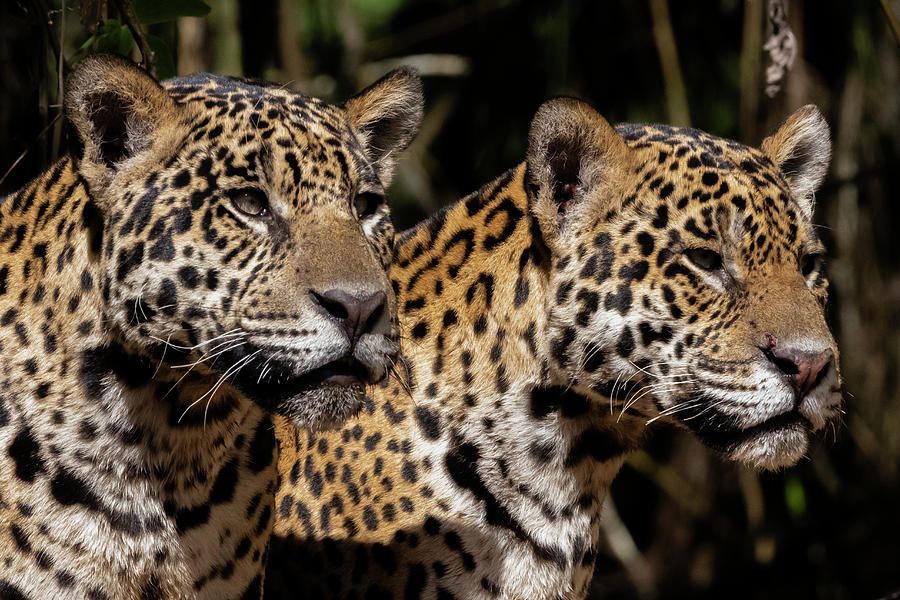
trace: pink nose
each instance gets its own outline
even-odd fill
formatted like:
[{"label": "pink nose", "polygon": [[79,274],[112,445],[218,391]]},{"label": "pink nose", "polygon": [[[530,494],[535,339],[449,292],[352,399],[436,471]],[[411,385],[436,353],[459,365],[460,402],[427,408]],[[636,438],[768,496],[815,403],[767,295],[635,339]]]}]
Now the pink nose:
[{"label": "pink nose", "polygon": [[766,334],[767,347],[761,347],[761,349],[771,363],[790,379],[791,384],[802,398],[815,388],[821,379],[827,374],[827,370],[834,357],[834,353],[830,348],[820,352],[811,352],[795,350],[787,346],[780,346],[774,336]]}]

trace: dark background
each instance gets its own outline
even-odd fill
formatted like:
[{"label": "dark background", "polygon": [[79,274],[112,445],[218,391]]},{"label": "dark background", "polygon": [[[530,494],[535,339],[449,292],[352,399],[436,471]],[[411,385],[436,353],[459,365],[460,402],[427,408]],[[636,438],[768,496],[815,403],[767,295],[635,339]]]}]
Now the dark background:
[{"label": "dark background", "polygon": [[[523,0],[211,0],[208,16],[154,25],[148,29],[170,46],[178,73],[204,70],[283,81],[310,94],[338,101],[401,62],[418,65],[425,78],[427,109],[422,133],[404,159],[391,195],[396,223],[402,228],[485,183],[524,158],[529,120],[543,100],[562,93],[588,99],[609,121],[651,121],[690,125],[755,145],[795,108],[810,102],[818,104],[833,127],[834,155],[830,174],[818,197],[817,219],[829,249],[831,287],[830,320],[840,343],[847,414],[837,434],[815,444],[806,461],[784,472],[760,475],[716,458],[685,433],[664,432],[630,460],[614,484],[603,527],[606,553],[598,563],[592,598],[880,598],[900,594],[900,238],[900,46],[889,25],[888,11],[900,16],[900,1],[789,1],[789,22],[798,42],[798,56],[779,93],[772,99],[763,94],[768,56],[761,46],[772,32],[764,0],[709,0],[668,3],[664,0],[527,2]],[[58,119],[59,48],[67,66],[77,59],[77,49],[114,10],[103,1],[67,2],[63,30],[59,0],[2,0],[0,20],[0,194],[12,191],[38,173],[67,148],[66,130]]]}]

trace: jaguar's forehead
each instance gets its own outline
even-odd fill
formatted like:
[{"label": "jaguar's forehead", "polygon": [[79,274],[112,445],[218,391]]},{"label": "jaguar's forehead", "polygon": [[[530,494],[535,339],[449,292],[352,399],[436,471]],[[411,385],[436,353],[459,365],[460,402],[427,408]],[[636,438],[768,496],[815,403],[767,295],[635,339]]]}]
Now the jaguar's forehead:
[{"label": "jaguar's forehead", "polygon": [[700,171],[710,170],[721,174],[734,174],[746,179],[748,185],[756,184],[760,187],[772,186],[786,188],[785,182],[772,162],[761,150],[693,128],[654,124],[620,124],[616,128],[628,146],[635,150],[648,149],[658,155],[657,161],[660,165],[672,158],[676,160],[665,165],[673,171],[695,170]]},{"label": "jaguar's forehead", "polygon": [[[314,159],[303,170],[311,169],[313,177],[323,174],[317,163],[326,162],[332,163],[332,168],[325,171],[342,179],[348,175],[348,167],[351,163],[361,185],[379,190],[381,185],[375,172],[357,138],[352,132],[343,110],[318,99],[270,82],[202,73],[165,80],[163,86],[178,104],[201,107],[195,117],[208,130],[217,130],[213,123],[228,123],[232,129],[230,133],[243,149],[259,145],[258,150],[250,150],[254,155],[271,156],[276,149],[283,150],[293,170],[297,170],[296,163],[303,163],[303,159]],[[245,125],[248,129],[244,135],[236,135]]]},{"label": "jaguar's forehead", "polygon": [[[665,125],[623,124],[616,128],[629,147],[644,157],[636,171],[639,181],[635,200],[639,203],[667,204],[670,218],[680,211],[688,214],[687,228],[703,239],[730,230],[732,240],[742,239],[753,246],[777,239],[781,248],[785,249],[816,238],[811,224],[805,221],[783,175],[765,153],[758,149],[695,129]],[[641,190],[652,192],[642,194]]]},{"label": "jaguar's forehead", "polygon": [[205,102],[208,108],[222,107],[224,103],[233,104],[246,103],[251,110],[270,109],[282,109],[294,113],[304,111],[313,111],[316,117],[337,122],[341,119],[334,107],[318,99],[278,84],[260,80],[224,76],[206,73],[196,73],[191,75],[169,79],[162,84],[175,100],[182,103],[193,102]]}]

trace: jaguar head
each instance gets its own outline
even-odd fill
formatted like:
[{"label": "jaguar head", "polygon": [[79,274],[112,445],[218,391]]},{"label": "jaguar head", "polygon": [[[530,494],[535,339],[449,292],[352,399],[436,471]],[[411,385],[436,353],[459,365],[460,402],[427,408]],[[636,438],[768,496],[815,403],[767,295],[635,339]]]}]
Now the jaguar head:
[{"label": "jaguar head", "polygon": [[398,349],[395,300],[386,272],[392,253],[393,229],[384,196],[398,155],[416,134],[422,115],[421,81],[409,68],[394,71],[339,107],[272,84],[203,74],[169,80],[161,85],[131,63],[111,56],[84,58],[68,82],[67,111],[84,145],[78,166],[92,193],[84,218],[92,232],[93,256],[102,272],[103,309],[114,332],[126,345],[174,365],[190,365],[191,377],[210,381],[210,390],[231,386],[302,426],[319,427],[338,425],[361,405],[364,385],[384,377]]},{"label": "jaguar head", "polygon": [[585,102],[562,98],[542,105],[532,124],[528,162],[531,206],[552,256],[553,301],[550,315],[551,369],[559,379],[610,407],[609,395],[620,410],[676,422],[695,432],[705,443],[730,457],[758,468],[777,468],[793,464],[806,453],[809,435],[838,420],[842,401],[837,348],[825,320],[826,280],[822,259],[824,250],[812,223],[815,193],[826,173],[830,156],[829,127],[813,105],[799,109],[757,149],[691,129],[657,125],[623,125],[613,128]]}]

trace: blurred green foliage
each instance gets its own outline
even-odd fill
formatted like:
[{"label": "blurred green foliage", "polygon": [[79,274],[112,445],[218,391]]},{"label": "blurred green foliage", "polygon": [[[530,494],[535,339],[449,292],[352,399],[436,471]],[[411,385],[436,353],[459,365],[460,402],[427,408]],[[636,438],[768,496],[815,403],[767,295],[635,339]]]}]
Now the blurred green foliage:
[{"label": "blurred green foliage", "polygon": [[117,19],[108,19],[99,26],[97,32],[89,37],[80,47],[76,57],[92,52],[111,53],[129,57],[134,46],[134,38],[129,28]]},{"label": "blurred green foliage", "polygon": [[132,0],[132,4],[139,22],[145,25],[157,24],[175,20],[182,17],[204,17],[210,12],[210,6],[201,0]]},{"label": "blurred green foliage", "polygon": [[804,516],[806,512],[806,498],[804,486],[802,481],[799,477],[793,476],[789,476],[785,482],[785,500],[788,510],[794,518],[798,518]]},{"label": "blurred green foliage", "polygon": [[157,75],[161,79],[166,79],[175,76],[177,72],[174,57],[170,46],[160,37],[153,35],[147,35],[147,41],[151,50],[155,53]]}]

